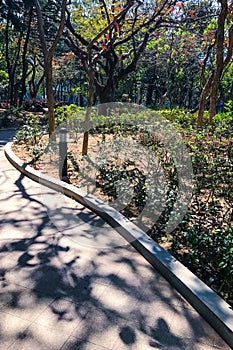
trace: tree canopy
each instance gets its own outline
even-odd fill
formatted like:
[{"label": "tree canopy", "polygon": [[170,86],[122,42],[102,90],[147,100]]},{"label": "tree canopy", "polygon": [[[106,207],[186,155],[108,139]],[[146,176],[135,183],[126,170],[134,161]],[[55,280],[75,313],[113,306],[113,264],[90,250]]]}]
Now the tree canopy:
[{"label": "tree canopy", "polygon": [[[0,5],[0,44],[1,48],[0,63],[0,98],[13,106],[22,105],[24,98],[48,97],[51,115],[51,131],[54,123],[53,110],[54,98],[74,102],[81,105],[117,101],[129,101],[146,104],[154,108],[175,107],[198,110],[198,124],[202,123],[204,110],[209,109],[211,120],[216,113],[216,106],[233,99],[232,74],[233,28],[232,22],[233,4],[231,0],[176,1],[172,0],[148,1],[131,0],[125,1],[85,1],[71,0],[67,1],[41,0],[2,0]],[[48,79],[48,64],[53,73]],[[48,80],[52,82],[48,90]]]}]

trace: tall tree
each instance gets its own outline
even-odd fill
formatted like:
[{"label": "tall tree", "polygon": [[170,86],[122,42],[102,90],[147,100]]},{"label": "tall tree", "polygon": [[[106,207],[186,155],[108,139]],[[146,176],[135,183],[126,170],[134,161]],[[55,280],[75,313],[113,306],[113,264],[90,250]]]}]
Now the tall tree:
[{"label": "tall tree", "polygon": [[[230,5],[227,0],[218,0],[220,6],[220,10],[217,21],[217,28],[215,32],[215,37],[213,43],[211,43],[207,51],[206,57],[203,62],[202,76],[205,83],[201,95],[198,113],[197,122],[200,126],[202,124],[204,111],[206,105],[209,101],[209,117],[211,122],[216,113],[216,106],[218,94],[218,90],[221,79],[224,69],[228,66],[231,61],[233,52],[233,27],[232,20],[227,29],[227,17],[232,18],[233,4],[231,1]],[[215,52],[215,63],[213,68],[208,78],[205,77],[205,68],[211,53],[214,48]]]},{"label": "tall tree", "polygon": [[46,84],[47,103],[48,109],[49,127],[48,129],[50,137],[55,130],[54,100],[53,89],[53,60],[56,48],[59,41],[63,33],[64,28],[65,24],[66,4],[66,0],[62,0],[60,14],[60,20],[58,28],[55,33],[54,38],[52,41],[47,40],[45,31],[46,29],[46,24],[43,18],[43,13],[41,4],[39,0],[34,0],[35,5],[37,14],[37,18],[39,35],[42,49],[44,58],[44,69]]},{"label": "tall tree", "polygon": [[[81,61],[88,77],[89,83],[88,108],[93,104],[94,97],[94,93],[96,93],[99,103],[103,104],[114,101],[116,89],[120,81],[124,79],[135,70],[138,62],[144,51],[153,33],[163,22],[163,18],[167,16],[169,7],[177,2],[172,0],[154,1],[147,1],[145,2],[132,0],[124,1],[106,1],[102,0],[97,2],[90,1],[80,2],[73,4],[67,10],[68,17],[66,22],[67,32],[66,42],[70,48]],[[88,136],[89,112],[87,112],[86,121],[86,129],[84,137],[83,154],[86,154],[87,150]]]},{"label": "tall tree", "polygon": [[32,18],[32,8],[30,0],[19,0],[15,1],[9,0],[1,1],[0,11],[1,15],[1,24],[4,28],[5,34],[5,57],[9,81],[8,94],[8,99],[11,105],[22,104],[22,100],[25,93],[26,88],[27,67],[26,56],[28,49]]},{"label": "tall tree", "polygon": [[68,30],[66,42],[76,55],[80,58],[100,103],[113,102],[119,81],[124,79],[135,70],[138,62],[145,50],[148,42],[151,38],[154,31],[163,23],[163,19],[168,12],[168,8],[173,5],[176,1],[171,0],[143,2],[130,0],[131,1],[111,1],[85,2],[85,5],[79,4],[74,11],[74,6],[70,7],[66,24]]}]

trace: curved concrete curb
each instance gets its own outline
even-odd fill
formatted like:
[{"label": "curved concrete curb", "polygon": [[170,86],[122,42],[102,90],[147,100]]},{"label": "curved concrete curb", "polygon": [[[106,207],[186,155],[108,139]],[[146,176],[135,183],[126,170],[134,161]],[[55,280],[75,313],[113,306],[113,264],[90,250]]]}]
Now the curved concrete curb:
[{"label": "curved concrete curb", "polygon": [[64,194],[69,197],[73,198],[100,216],[114,228],[142,254],[187,300],[211,325],[229,345],[233,349],[233,309],[211,289],[165,250],[157,244],[135,225],[114,209],[107,205],[102,201],[80,190],[73,186],[54,178],[48,176],[32,168],[28,165],[22,162],[13,152],[11,148],[12,143],[8,143],[5,147],[5,155],[12,165],[22,173],[35,181]]}]

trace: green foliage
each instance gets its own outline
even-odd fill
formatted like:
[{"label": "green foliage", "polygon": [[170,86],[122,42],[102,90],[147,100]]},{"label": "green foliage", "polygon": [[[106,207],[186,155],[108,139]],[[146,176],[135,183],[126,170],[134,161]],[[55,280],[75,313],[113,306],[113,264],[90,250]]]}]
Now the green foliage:
[{"label": "green foliage", "polygon": [[110,195],[113,199],[117,199],[118,195],[117,186],[123,190],[123,193],[128,193],[129,189],[131,189],[133,194],[132,195],[131,202],[127,204],[130,209],[130,207],[137,208],[140,212],[146,204],[147,195],[146,188],[146,177],[141,170],[134,166],[134,164],[130,160],[126,160],[122,165],[117,165],[112,162],[100,166],[99,171],[98,180],[98,184],[102,189],[104,193]]},{"label": "green foliage", "polygon": [[20,107],[15,107],[14,106],[10,107],[7,111],[7,114],[10,115],[15,116],[13,117],[19,118],[21,115],[22,108]]},{"label": "green foliage", "polygon": [[[163,238],[171,244],[171,253],[175,256],[208,284],[212,281],[210,286],[229,301],[232,297],[233,236],[232,232],[233,212],[232,204],[233,200],[233,189],[232,185],[233,171],[233,118],[230,111],[217,116],[214,120],[212,125],[205,124],[202,128],[196,126],[196,115],[188,113],[184,110],[172,109],[174,110],[164,110],[155,112],[170,120],[180,134],[189,151],[192,161],[194,176],[194,190],[192,200],[184,218],[178,227],[171,235],[167,235],[164,229],[177,198],[179,182],[175,165],[171,156],[159,139],[153,137],[139,128],[131,128],[127,121],[134,121],[135,116],[122,113],[121,118],[112,119],[112,124],[106,116],[100,116],[102,127],[98,128],[97,133],[102,132],[103,135],[110,133],[130,136],[152,151],[160,162],[167,181],[167,189],[164,209],[151,234],[152,238],[159,241]],[[142,210],[147,200],[147,193],[146,182],[140,169],[132,169],[125,163],[121,166],[111,162],[100,168],[98,182],[104,193],[113,199],[117,198],[117,183],[122,187],[126,186],[124,179],[130,179],[133,192],[132,201],[122,213],[130,217],[131,213],[130,209]],[[144,111],[144,123],[152,112]],[[232,103],[228,102],[227,107],[231,110]],[[137,116],[138,120],[141,116],[140,111]],[[206,113],[206,121],[208,118],[208,113]]]},{"label": "green foliage", "polygon": [[[196,125],[197,113],[192,113],[184,109],[180,109],[177,108],[173,109],[165,109],[157,111],[159,115],[175,124],[176,124],[180,127],[185,127],[189,128],[190,126],[194,126]],[[208,124],[209,116],[208,112],[206,111],[205,110],[203,120],[204,124]]]},{"label": "green foliage", "polygon": [[32,145],[36,146],[42,136],[42,135],[46,133],[46,127],[42,125],[40,120],[39,117],[29,112],[26,118],[24,126],[16,133],[15,139],[15,143],[25,143],[29,145]]},{"label": "green foliage", "polygon": [[8,73],[6,71],[2,70],[0,70],[0,89],[5,89],[8,85]]},{"label": "green foliage", "polygon": [[64,123],[66,123],[73,119],[79,119],[83,120],[85,113],[85,109],[74,104],[69,104],[71,105],[57,107],[55,111],[55,118],[56,126],[59,126],[63,124]]},{"label": "green foliage", "polygon": [[[191,156],[194,174],[194,193],[187,214],[177,229],[173,232],[172,237],[166,237],[172,243],[171,252],[207,283],[212,280],[211,286],[218,292],[228,300],[232,299],[232,294],[233,278],[232,274],[233,258],[233,211],[232,207],[233,195],[232,179],[233,177],[233,119],[231,110],[232,106],[232,102],[227,103],[227,112],[217,115],[214,120],[212,126],[207,125],[199,128],[194,124],[184,123],[180,123],[181,118],[185,118],[183,111],[173,119],[179,126],[179,130]],[[163,220],[160,220],[157,224],[157,229],[163,230]],[[201,268],[205,265],[205,269]]]},{"label": "green foliage", "polygon": [[233,116],[233,102],[232,100],[228,100],[225,104],[224,106],[225,112],[231,116]]}]

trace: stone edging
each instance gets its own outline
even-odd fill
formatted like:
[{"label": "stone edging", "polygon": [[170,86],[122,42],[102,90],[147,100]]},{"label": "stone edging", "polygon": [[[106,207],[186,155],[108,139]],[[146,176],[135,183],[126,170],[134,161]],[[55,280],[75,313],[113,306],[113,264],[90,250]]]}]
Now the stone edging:
[{"label": "stone edging", "polygon": [[63,193],[67,196],[73,198],[101,217],[108,223],[128,241],[150,262],[184,297],[210,324],[233,349],[233,312],[232,307],[221,298],[189,270],[166,251],[151,239],[141,230],[135,225],[114,209],[109,206],[102,201],[90,195],[71,185],[54,178],[50,177],[22,162],[13,152],[11,148],[12,143],[8,143],[5,147],[4,151],[7,158],[14,167],[29,178],[47,187]]}]

